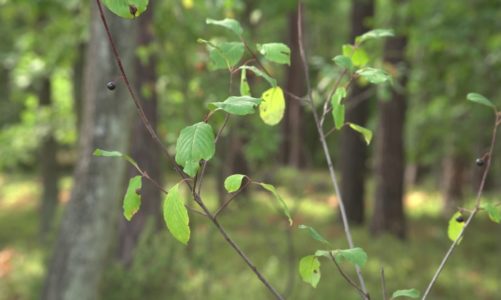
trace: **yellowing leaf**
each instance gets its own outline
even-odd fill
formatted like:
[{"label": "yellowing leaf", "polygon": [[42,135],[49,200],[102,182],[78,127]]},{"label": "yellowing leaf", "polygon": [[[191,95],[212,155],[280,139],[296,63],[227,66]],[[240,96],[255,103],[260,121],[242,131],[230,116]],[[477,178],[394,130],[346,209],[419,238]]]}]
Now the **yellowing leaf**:
[{"label": "yellowing leaf", "polygon": [[269,89],[262,94],[262,101],[259,107],[260,111],[260,116],[264,123],[271,126],[275,125],[279,123],[283,117],[285,109],[285,100],[283,90],[278,86]]},{"label": "yellowing leaf", "polygon": [[[449,221],[448,230],[448,236],[452,241],[456,241],[459,237],[461,232],[463,229],[465,222],[464,218],[459,218],[463,216],[462,215],[461,212],[456,212],[451,218]],[[460,242],[459,240],[458,243]]]}]

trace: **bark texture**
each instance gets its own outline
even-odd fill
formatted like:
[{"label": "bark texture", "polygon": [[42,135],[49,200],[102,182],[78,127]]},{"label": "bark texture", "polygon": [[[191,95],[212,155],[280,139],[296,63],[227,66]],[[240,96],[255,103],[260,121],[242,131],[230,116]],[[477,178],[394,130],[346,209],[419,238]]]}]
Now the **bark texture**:
[{"label": "bark texture", "polygon": [[[282,131],[283,140],[282,147],[283,163],[291,167],[298,168],[304,167],[305,163],[303,140],[304,135],[303,110],[301,103],[287,95],[286,96],[287,104],[283,122]],[[306,95],[306,89],[303,69],[299,51],[298,32],[297,26],[298,22],[298,15],[296,9],[289,14],[289,20],[288,24],[289,30],[289,43],[291,51],[291,65],[288,70],[286,88],[291,93],[300,97]]]},{"label": "bark texture", "polygon": [[[53,134],[51,126],[49,126],[49,130],[43,139],[40,148],[40,157],[39,161],[40,165],[40,174],[42,185],[42,193],[40,201],[40,232],[42,239],[45,239],[47,235],[52,229],[53,221],[58,202],[59,186],[58,188],[59,174],[59,169],[57,161],[57,152],[58,146]],[[51,78],[47,75],[41,80],[41,84],[39,92],[39,103],[42,108],[50,108],[52,103],[52,97]]]},{"label": "bark texture", "polygon": [[[123,84],[119,82],[115,91],[106,90],[106,83],[117,76],[117,70],[105,32],[99,18],[96,5],[93,1],[90,39],[86,59],[83,94],[83,117],[80,136],[80,153],[74,176],[74,185],[70,199],[64,213],[60,230],[43,289],[42,300],[98,300],[98,288],[115,227],[116,217],[120,210],[121,198],[124,192],[122,184],[125,170],[125,162],[120,159],[93,157],[92,153],[96,147],[109,150],[127,151],[129,139],[129,126],[134,108]],[[123,61],[126,67],[130,64],[135,40],[130,38],[134,33],[133,23],[108,14],[108,19],[117,44],[122,51]]]},{"label": "bark texture", "polygon": [[[405,239],[406,225],[403,206],[405,154],[404,147],[404,130],[406,106],[406,99],[405,88],[407,80],[407,69],[398,78],[397,88],[393,88],[390,99],[379,101],[379,122],[376,137],[376,189],[374,215],[371,226],[371,230],[375,234],[386,232]],[[407,41],[405,36],[399,36],[389,39],[385,43],[384,56],[385,62],[397,69],[405,66],[405,52]]]},{"label": "bark texture", "polygon": [[[340,161],[341,173],[341,185],[340,185],[348,219],[353,224],[357,225],[363,224],[365,212],[364,207],[365,185],[365,175],[367,171],[367,147],[360,135],[352,130],[346,129],[341,131],[341,157]],[[369,115],[369,101],[360,101],[360,98],[365,96],[371,88],[371,85],[361,86],[355,82],[350,92],[350,99],[348,99],[348,103],[356,101],[356,105],[346,112],[346,121],[365,126]],[[351,40],[354,41],[356,37],[370,29],[367,24],[368,20],[374,16],[374,4],[373,0],[357,0],[353,1],[351,21]]]}]

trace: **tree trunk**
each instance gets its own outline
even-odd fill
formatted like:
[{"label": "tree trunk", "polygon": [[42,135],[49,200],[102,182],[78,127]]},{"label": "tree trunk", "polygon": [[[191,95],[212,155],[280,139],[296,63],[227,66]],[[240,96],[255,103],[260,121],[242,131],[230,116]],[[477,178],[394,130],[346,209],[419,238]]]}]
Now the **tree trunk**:
[{"label": "tree trunk", "polygon": [[[160,190],[147,180],[143,179],[141,195],[141,209],[135,214],[133,219],[129,222],[122,218],[119,223],[119,240],[117,252],[119,260],[125,265],[130,265],[134,255],[134,251],[141,235],[149,218],[155,218],[156,224],[161,225],[161,194]],[[141,120],[136,116],[132,129],[131,150],[131,156],[136,160],[140,167],[147,171],[150,176],[160,183],[162,183],[161,165],[162,158],[161,153],[159,148],[149,134]],[[146,115],[154,128],[156,128],[158,119],[157,112],[157,96],[155,86],[157,77],[155,68],[156,62],[154,55],[150,55],[145,62],[136,57],[136,72],[137,76],[136,85],[136,90],[140,92],[142,105]],[[150,1],[148,9],[138,20],[139,25],[137,42],[139,47],[143,46],[146,47],[151,46],[154,40],[153,23],[153,1]],[[131,166],[127,169],[129,177],[137,175],[137,170]]]},{"label": "tree trunk", "polygon": [[[407,78],[407,69],[399,76],[397,85],[400,88],[392,90],[390,99],[379,101],[379,120],[376,145],[376,183],[375,206],[371,229],[374,234],[387,232],[401,238],[405,238],[406,230],[405,216],[403,207],[404,185],[404,169],[405,163],[404,142],[403,138],[406,106],[406,96],[404,91],[406,86]],[[385,44],[384,55],[385,62],[392,66],[397,70],[399,65],[405,66],[405,50],[407,41],[404,36],[398,36],[387,40]]]},{"label": "tree trunk", "polygon": [[[282,147],[283,163],[291,167],[298,168],[304,167],[305,163],[303,142],[304,132],[304,128],[302,115],[303,109],[301,103],[287,95],[286,96],[287,104],[282,127],[283,137]],[[302,68],[302,64],[299,51],[298,32],[297,28],[298,20],[298,15],[296,9],[289,14],[289,43],[291,50],[291,65],[288,70],[286,87],[289,92],[297,96],[304,96],[306,93],[306,88],[304,82],[304,72]]]},{"label": "tree trunk", "polygon": [[463,196],[463,186],[465,175],[466,168],[464,159],[458,155],[452,154],[448,154],[444,159],[442,168],[443,172],[442,177],[442,193],[444,200],[443,212],[444,216],[450,217],[453,212],[457,211],[457,207],[461,204]]},{"label": "tree trunk", "polygon": [[[363,224],[364,216],[365,175],[367,171],[366,163],[367,161],[367,146],[357,133],[352,130],[341,130],[341,157],[340,161],[341,173],[341,189],[348,219],[352,224]],[[367,121],[369,113],[369,102],[359,100],[366,95],[371,87],[369,85],[361,86],[355,82],[351,90],[348,102],[357,101],[357,104],[347,111],[346,116],[346,121],[364,126]],[[368,19],[374,17],[374,4],[373,0],[357,0],[353,2],[351,21],[352,25],[351,34],[351,40],[354,41],[356,37],[370,29],[366,24]]]},{"label": "tree trunk", "polygon": [[82,122],[82,114],[83,116],[82,107],[83,103],[82,99],[83,94],[82,90],[85,61],[84,62],[85,55],[86,45],[85,43],[81,43],[78,48],[76,58],[73,64],[73,72],[72,76],[73,86],[73,96],[74,110],[76,122],[76,127],[79,132]]},{"label": "tree trunk", "polygon": [[[121,202],[124,192],[122,184],[125,170],[125,162],[121,159],[94,157],[91,153],[97,148],[126,152],[129,139],[128,129],[133,111],[133,106],[124,85],[119,83],[116,91],[106,90],[106,83],[111,79],[117,77],[117,71],[107,38],[99,17],[96,4],[93,4],[89,47],[87,51],[83,92],[84,110],[80,137],[80,157],[77,164],[74,177],[74,185],[70,199],[65,211],[56,245],[45,282],[42,299],[47,300],[91,300],[98,299],[98,288],[115,227],[116,217],[120,210]],[[118,48],[123,50],[122,56],[125,66],[130,65],[134,48],[135,40],[130,38],[134,32],[133,23],[107,14]]]},{"label": "tree trunk", "polygon": [[[52,228],[55,212],[57,208],[59,190],[58,186],[59,176],[59,170],[56,156],[58,147],[52,131],[52,125],[48,132],[43,138],[40,150],[40,174],[42,182],[42,193],[40,201],[40,234],[43,241],[50,232]],[[39,102],[41,108],[50,108],[52,104],[52,96],[51,79],[49,74],[42,79],[39,94]]]}]

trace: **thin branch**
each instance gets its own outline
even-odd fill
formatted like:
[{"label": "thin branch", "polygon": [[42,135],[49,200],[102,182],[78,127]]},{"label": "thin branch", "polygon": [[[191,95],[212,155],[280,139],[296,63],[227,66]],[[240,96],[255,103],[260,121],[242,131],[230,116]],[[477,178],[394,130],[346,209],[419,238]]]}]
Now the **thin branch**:
[{"label": "thin branch", "polygon": [[247,178],[246,180],[247,180],[246,184],[243,186],[236,192],[227,200],[218,208],[214,214],[214,218],[217,218],[220,213],[246,188],[252,181],[251,180]]},{"label": "thin branch", "polygon": [[359,287],[344,271],[336,260],[332,253],[332,251],[330,251],[328,252],[331,259],[337,268],[339,272],[346,281],[353,287],[365,298],[370,299],[370,296]]},{"label": "thin branch", "polygon": [[[201,191],[203,180],[204,179],[207,165],[208,162],[204,160],[200,174],[197,192],[199,195],[201,192]],[[222,132],[226,126],[229,120],[230,115],[227,113],[224,120],[223,124],[218,131],[216,135],[214,143],[215,143],[216,146],[219,140],[222,134]]]},{"label": "thin branch", "polygon": [[382,292],[383,300],[387,300],[388,299],[387,296],[386,287],[385,278],[384,269],[385,268],[381,267],[381,273],[380,271],[381,276],[381,280]]},{"label": "thin branch", "polygon": [[[133,100],[140,117],[144,125],[151,136],[161,147],[164,153],[172,164],[179,175],[184,179],[188,178],[186,174],[181,170],[167,150],[156,133],[146,116],[139,100],[133,90],[125,71],[117,48],[112,37],[104,12],[102,5],[101,0],[96,0],[102,22],[112,49],[113,55],[117,64],[122,77]],[[265,286],[274,296],[277,299],[282,300],[284,299],[256,267],[253,263],[228,234],[222,226],[212,214],[204,203],[201,197],[198,193],[194,193],[195,200],[223,237],[226,241],[237,253]],[[193,187],[188,181],[184,181],[190,190],[191,191],[195,190]]]},{"label": "thin branch", "polygon": [[475,216],[480,210],[481,198],[484,188],[488,173],[490,169],[491,165],[493,151],[495,146],[497,133],[497,129],[500,123],[501,118],[498,115],[496,110],[496,119],[492,134],[490,146],[487,155],[487,164],[484,170],[479,188],[477,194],[474,208],[470,215],[466,221],[460,233],[455,241],[451,245],[442,260],[433,277],[427,287],[426,290],[421,299],[425,300],[429,294],[432,288],[435,284],[441,272],[444,268],[448,260],[457,246],[459,241],[461,240],[466,230],[469,226]]},{"label": "thin branch", "polygon": [[[302,5],[299,1],[298,8],[298,37],[300,54],[305,74],[307,93],[307,97],[312,109],[313,114],[319,137],[327,163],[331,179],[338,201],[342,219],[345,234],[350,248],[355,248],[350,230],[345,208],[341,197],[341,193],[338,184],[329,150],[323,130],[320,124],[320,120],[313,101],[310,81],[308,64],[307,62],[303,44],[302,19]],[[364,293],[364,299],[369,300],[367,290],[363,276],[359,267],[356,264],[356,271],[361,288]]]}]

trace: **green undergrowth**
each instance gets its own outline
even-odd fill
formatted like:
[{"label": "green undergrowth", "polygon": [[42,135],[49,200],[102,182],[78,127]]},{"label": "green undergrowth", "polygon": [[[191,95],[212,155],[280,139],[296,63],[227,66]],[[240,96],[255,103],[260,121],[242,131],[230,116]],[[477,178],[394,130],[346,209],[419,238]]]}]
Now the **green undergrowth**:
[{"label": "green undergrowth", "polygon": [[[268,192],[252,187],[248,193],[238,197],[220,218],[221,223],[277,289],[291,299],[359,299],[358,295],[342,278],[332,264],[322,260],[322,279],[316,289],[302,282],[297,271],[299,258],[326,247],[310,238],[305,231],[296,229],[300,223],[313,226],[337,248],[347,248],[347,243],[336,213],[335,201],[327,189],[329,181],[316,172],[303,178],[315,178],[315,182],[303,181],[306,187],[304,191],[298,193],[298,182],[292,182],[293,188],[287,188],[287,183],[295,178],[278,177],[273,178],[280,193],[290,206],[295,224],[291,229]],[[102,299],[110,300],[145,299],[272,299],[254,275],[228,246],[211,224],[195,213],[192,217],[192,237],[187,248],[172,238],[165,229],[157,232],[150,228],[142,238],[135,259],[127,269],[116,263],[110,263],[103,280]],[[365,249],[370,257],[363,270],[373,299],[381,299],[380,268],[384,267],[388,292],[405,288],[416,288],[422,292],[449,245],[447,237],[447,220],[440,216],[440,198],[438,192],[415,189],[408,193],[407,202],[409,234],[405,242],[389,236],[372,237],[366,227],[354,227],[352,231],[356,245]],[[42,283],[49,246],[38,241],[37,197],[39,193],[36,182],[31,179],[3,179],[0,189],[0,256],[8,265],[0,264],[0,300],[23,299],[37,299]],[[487,220],[484,215],[479,215],[447,265],[432,293],[431,299],[499,299],[501,274],[499,255],[501,251],[501,227]],[[215,208],[217,204],[212,181],[209,177],[206,183],[209,206]],[[351,265],[343,265],[352,278],[356,279]]]}]

